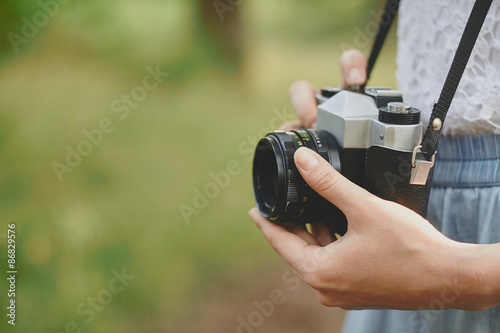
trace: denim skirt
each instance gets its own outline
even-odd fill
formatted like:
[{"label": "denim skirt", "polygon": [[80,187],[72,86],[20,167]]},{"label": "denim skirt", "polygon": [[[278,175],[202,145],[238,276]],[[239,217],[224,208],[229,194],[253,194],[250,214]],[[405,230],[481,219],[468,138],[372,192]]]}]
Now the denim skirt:
[{"label": "denim skirt", "polygon": [[[447,237],[462,242],[485,244],[500,242],[500,135],[485,134],[479,135],[442,137],[439,144],[434,173],[434,178],[430,198],[427,219]],[[424,333],[461,332],[466,333],[500,332],[500,306],[481,311],[473,312],[458,310],[433,310],[411,311],[387,310],[371,310],[349,311],[344,322],[343,333]]]}]

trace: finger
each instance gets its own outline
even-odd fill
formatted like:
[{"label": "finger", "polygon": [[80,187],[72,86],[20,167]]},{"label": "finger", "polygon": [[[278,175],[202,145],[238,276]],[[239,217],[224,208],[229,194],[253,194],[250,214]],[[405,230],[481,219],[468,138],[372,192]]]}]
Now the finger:
[{"label": "finger", "polygon": [[301,263],[305,255],[309,252],[308,249],[311,245],[302,238],[295,234],[288,231],[283,227],[273,224],[261,215],[257,208],[254,208],[249,211],[250,216],[262,232],[275,251],[289,264],[296,269],[299,270],[301,266]]},{"label": "finger", "polygon": [[289,92],[290,99],[293,106],[302,125],[307,128],[311,128],[316,121],[317,115],[317,105],[315,95],[318,91],[316,88],[309,83],[305,81],[297,81],[290,87]]},{"label": "finger", "polygon": [[288,228],[289,231],[295,234],[300,237],[310,245],[316,245],[316,246],[320,245],[313,235],[310,234],[305,227],[305,225],[301,226],[295,226]]},{"label": "finger", "polygon": [[291,122],[287,122],[282,125],[281,125],[279,129],[283,131],[288,131],[297,130],[301,128],[301,123],[298,121],[289,121]]},{"label": "finger", "polygon": [[351,49],[343,52],[340,60],[342,76],[342,82],[343,86],[358,85],[364,84],[366,80],[367,59],[360,51],[355,49]]},{"label": "finger", "polygon": [[340,307],[344,310],[383,310],[388,308],[386,307],[377,306],[367,305],[353,305],[351,306],[342,306]]},{"label": "finger", "polygon": [[307,148],[302,147],[296,151],[294,157],[297,168],[306,182],[319,194],[335,205],[347,215],[351,212],[366,209],[368,200],[374,196],[359,186],[351,182],[332,167],[325,159],[321,158],[318,154]]},{"label": "finger", "polygon": [[331,243],[335,240],[333,236],[331,235],[333,234],[329,227],[326,223],[322,222],[318,222],[316,223],[312,223],[311,226],[312,234],[314,238],[321,246],[325,246]]}]

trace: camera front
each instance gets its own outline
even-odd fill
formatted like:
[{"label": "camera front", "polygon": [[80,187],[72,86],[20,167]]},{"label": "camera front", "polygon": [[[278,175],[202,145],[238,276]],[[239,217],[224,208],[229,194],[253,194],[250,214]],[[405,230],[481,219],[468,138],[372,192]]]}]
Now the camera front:
[{"label": "camera front", "polygon": [[312,223],[327,219],[342,226],[335,228],[338,233],[345,233],[345,216],[334,206],[315,192],[304,180],[297,169],[294,160],[294,153],[301,147],[309,148],[316,152],[340,172],[341,168],[341,149],[331,134],[326,131],[319,131],[312,129],[304,129],[287,132],[275,131],[270,133],[258,142],[253,163],[253,181],[255,198],[259,209],[262,215],[274,223],[279,224],[293,223],[298,224]]}]

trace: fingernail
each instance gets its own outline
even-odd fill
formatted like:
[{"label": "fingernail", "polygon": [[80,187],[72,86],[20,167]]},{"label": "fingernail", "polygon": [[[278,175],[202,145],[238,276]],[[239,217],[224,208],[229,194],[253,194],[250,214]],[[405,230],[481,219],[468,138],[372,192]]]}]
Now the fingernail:
[{"label": "fingernail", "polygon": [[311,127],[311,128],[315,129],[317,127],[317,123],[315,122],[314,122]]},{"label": "fingernail", "polygon": [[303,170],[308,171],[312,170],[313,169],[317,166],[319,162],[316,156],[309,149],[305,148],[301,148],[295,153],[296,158],[296,162]]},{"label": "fingernail", "polygon": [[363,76],[361,72],[358,68],[352,68],[349,73],[348,80],[347,84],[353,85],[358,84],[362,84],[363,82]]}]

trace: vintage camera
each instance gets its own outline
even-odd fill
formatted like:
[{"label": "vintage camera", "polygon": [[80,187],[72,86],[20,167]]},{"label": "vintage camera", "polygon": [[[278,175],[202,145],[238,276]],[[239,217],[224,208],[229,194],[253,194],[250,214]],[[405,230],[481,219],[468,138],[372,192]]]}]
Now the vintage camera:
[{"label": "vintage camera", "polygon": [[340,210],[320,196],[305,183],[294,163],[294,152],[301,147],[306,147],[315,151],[346,177],[381,198],[394,201],[411,209],[425,217],[429,195],[433,161],[429,161],[427,172],[415,172],[415,157],[419,153],[422,131],[419,110],[404,103],[400,92],[386,88],[368,88],[363,92],[325,87],[316,97],[318,103],[317,128],[296,130],[291,132],[273,131],[259,141],[255,152],[253,164],[253,184],[256,201],[261,214],[276,224],[296,223],[303,224],[325,220],[330,222],[336,233],[343,234],[347,228],[347,223],[344,215]]}]

